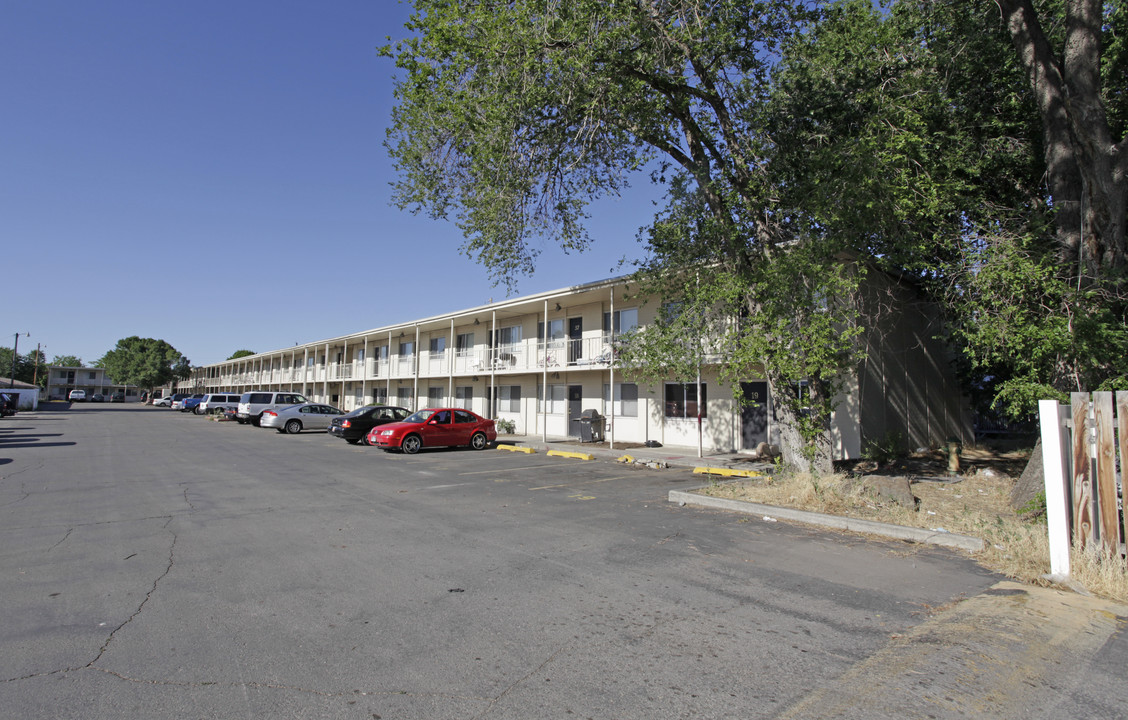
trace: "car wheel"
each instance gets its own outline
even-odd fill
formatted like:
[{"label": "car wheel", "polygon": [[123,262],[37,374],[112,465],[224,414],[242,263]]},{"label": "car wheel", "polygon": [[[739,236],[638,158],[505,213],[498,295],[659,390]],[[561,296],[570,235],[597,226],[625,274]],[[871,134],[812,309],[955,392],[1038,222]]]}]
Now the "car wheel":
[{"label": "car wheel", "polygon": [[480,432],[473,435],[470,440],[470,447],[475,450],[484,450],[488,445],[488,441],[486,435]]},{"label": "car wheel", "polygon": [[302,428],[302,423],[298,420],[294,419],[286,422],[285,427],[285,431],[290,434],[296,434],[300,432]]},{"label": "car wheel", "polygon": [[193,409],[194,414],[198,415],[202,415],[203,414],[200,409],[200,405],[198,405]]},{"label": "car wheel", "polygon": [[421,438],[417,435],[409,435],[404,438],[401,444],[401,450],[406,454],[415,454],[421,449],[422,443]]},{"label": "car wheel", "polygon": [[259,415],[249,419],[249,421],[253,426],[257,427],[261,427],[261,415]]}]

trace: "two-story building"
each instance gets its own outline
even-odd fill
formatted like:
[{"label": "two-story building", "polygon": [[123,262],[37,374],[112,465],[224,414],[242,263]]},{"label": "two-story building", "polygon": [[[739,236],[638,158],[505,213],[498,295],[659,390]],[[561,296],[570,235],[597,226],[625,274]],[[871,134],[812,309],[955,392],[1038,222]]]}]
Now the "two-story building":
[{"label": "two-story building", "polygon": [[122,392],[127,402],[135,402],[139,400],[138,388],[114,382],[106,373],[105,368],[89,367],[47,366],[48,377],[46,391],[49,400],[62,400],[67,398],[71,390],[84,390],[88,398],[96,394],[101,394],[108,400],[113,393]]},{"label": "two-story building", "polygon": [[[638,301],[626,278],[616,278],[498,302],[195,368],[191,380],[177,385],[180,392],[243,392],[253,389],[293,391],[347,410],[374,403],[412,408],[459,406],[495,419],[512,421],[517,434],[554,438],[580,436],[582,413],[592,408],[605,417],[606,436],[613,444],[653,441],[666,445],[697,447],[706,453],[750,450],[777,437],[771,402],[764,378],[750,377],[741,383],[745,396],[761,400],[755,407],[736,402],[732,388],[719,383],[717,369],[723,358],[707,358],[699,380],[641,384],[615,366],[616,338],[654,319],[660,303]],[[880,330],[865,333],[867,357],[848,384],[832,423],[837,458],[859,458],[865,442],[897,433],[913,446],[938,445],[953,436],[972,441],[970,415],[943,347],[937,342],[938,320],[919,304],[906,301],[898,313],[884,315]],[[912,289],[881,275],[883,303],[891,292],[912,297]]]}]

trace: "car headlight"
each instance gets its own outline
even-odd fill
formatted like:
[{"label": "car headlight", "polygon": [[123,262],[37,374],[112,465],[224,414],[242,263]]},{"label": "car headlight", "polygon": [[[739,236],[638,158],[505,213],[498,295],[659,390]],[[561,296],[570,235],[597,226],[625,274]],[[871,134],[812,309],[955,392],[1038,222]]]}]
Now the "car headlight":
[{"label": "car headlight", "polygon": [[390,436],[394,434],[394,430],[385,430],[380,432],[380,435],[385,436]]}]

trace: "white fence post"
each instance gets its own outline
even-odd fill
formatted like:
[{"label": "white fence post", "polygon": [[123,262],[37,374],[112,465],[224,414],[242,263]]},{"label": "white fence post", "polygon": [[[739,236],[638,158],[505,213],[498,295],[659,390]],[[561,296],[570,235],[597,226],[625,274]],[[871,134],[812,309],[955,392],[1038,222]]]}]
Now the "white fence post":
[{"label": "white fence post", "polygon": [[1068,498],[1069,488],[1067,480],[1071,475],[1066,464],[1069,455],[1063,452],[1063,448],[1070,448],[1069,434],[1064,421],[1070,414],[1069,406],[1060,406],[1056,400],[1040,400],[1039,411],[1046,496],[1047,518],[1052,579],[1059,582],[1070,576],[1070,556],[1071,540],[1069,524],[1070,503]]}]

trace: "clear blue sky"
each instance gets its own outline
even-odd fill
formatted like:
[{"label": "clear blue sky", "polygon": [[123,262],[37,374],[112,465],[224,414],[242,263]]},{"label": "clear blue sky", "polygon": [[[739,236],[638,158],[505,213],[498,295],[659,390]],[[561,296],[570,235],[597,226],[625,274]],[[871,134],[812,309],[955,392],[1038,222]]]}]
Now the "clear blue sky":
[{"label": "clear blue sky", "polygon": [[[391,107],[394,65],[375,51],[387,36],[400,37],[411,6],[388,0],[190,2],[39,0],[6,4],[0,34],[0,246],[3,250],[4,299],[0,305],[0,344],[11,346],[14,332],[32,333],[18,342],[23,355],[42,342],[46,356],[76,355],[90,364],[126,336],[163,338],[199,365],[221,361],[240,348],[261,352],[477,305],[505,295],[504,287],[492,287],[484,269],[457,250],[463,241],[455,226],[400,212],[389,204],[392,171],[383,143]],[[618,259],[639,254],[635,232],[651,215],[653,190],[641,183],[631,194],[596,205],[589,228],[596,245],[591,252],[572,257],[546,245],[536,275],[519,282],[522,295],[618,275]]]}]

